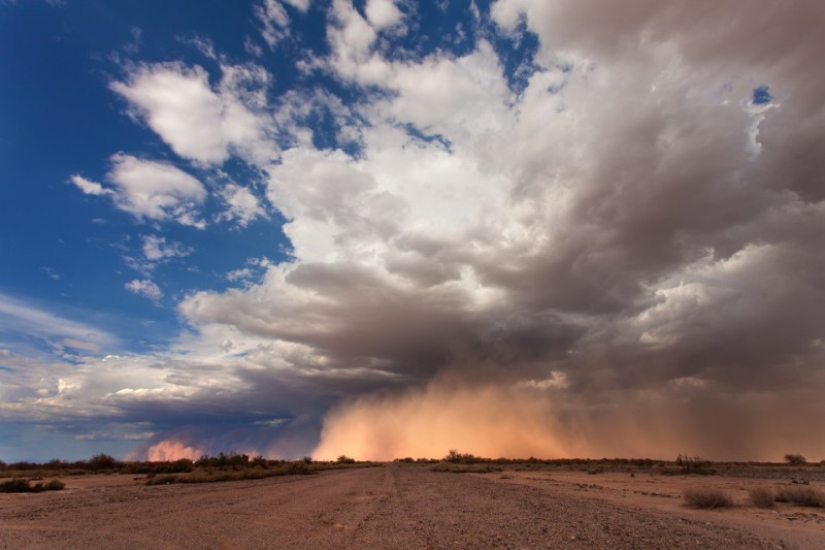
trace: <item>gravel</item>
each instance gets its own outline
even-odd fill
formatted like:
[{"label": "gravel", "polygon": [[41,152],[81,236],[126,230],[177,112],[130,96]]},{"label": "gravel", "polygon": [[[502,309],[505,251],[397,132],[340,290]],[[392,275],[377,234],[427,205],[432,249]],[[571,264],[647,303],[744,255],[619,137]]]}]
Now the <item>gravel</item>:
[{"label": "gravel", "polygon": [[774,549],[791,547],[779,540],[770,540],[722,523],[711,523],[653,510],[646,510],[605,502],[560,486],[532,487],[499,482],[483,476],[433,472],[417,464],[331,471],[320,475],[198,485],[143,486],[138,484],[71,487],[71,478],[67,478],[69,489],[55,493],[0,495],[0,549],[66,549],[155,548],[160,549],[219,548],[319,550],[328,549],[401,549],[420,550],[475,549],[705,549],[720,548]]}]

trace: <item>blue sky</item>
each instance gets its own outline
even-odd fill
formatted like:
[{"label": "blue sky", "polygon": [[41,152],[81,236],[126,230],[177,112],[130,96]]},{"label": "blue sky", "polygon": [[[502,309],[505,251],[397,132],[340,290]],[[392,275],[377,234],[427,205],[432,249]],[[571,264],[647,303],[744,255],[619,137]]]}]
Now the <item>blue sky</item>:
[{"label": "blue sky", "polygon": [[818,68],[823,14],[812,0],[754,12],[741,1],[726,0],[704,10],[687,3],[568,1],[263,0],[244,3],[0,0],[0,258],[0,460],[82,458],[98,452],[157,459],[231,450],[280,457],[353,455],[363,459],[442,455],[451,449],[501,456],[664,456],[687,451],[718,458],[779,458],[787,452],[825,453],[820,441],[825,330],[821,231],[825,226],[825,167],[817,154],[825,140],[825,79]]}]

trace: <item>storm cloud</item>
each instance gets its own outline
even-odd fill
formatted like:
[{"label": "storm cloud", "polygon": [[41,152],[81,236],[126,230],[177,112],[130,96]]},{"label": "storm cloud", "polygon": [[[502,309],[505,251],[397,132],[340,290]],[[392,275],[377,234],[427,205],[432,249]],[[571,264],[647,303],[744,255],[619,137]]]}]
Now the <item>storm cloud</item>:
[{"label": "storm cloud", "polygon": [[[339,39],[330,67],[340,78],[385,87],[391,96],[354,107],[370,123],[356,128],[365,152],[359,159],[328,152],[289,151],[270,171],[269,197],[290,219],[285,229],[295,246],[295,262],[273,268],[262,285],[239,292],[194,295],[180,306],[190,320],[232,326],[263,337],[298,342],[326,369],[363,368],[409,390],[356,400],[332,410],[318,452],[333,457],[338,451],[384,459],[409,454],[439,455],[451,445],[496,455],[655,454],[690,448],[718,457],[776,458],[782,444],[825,452],[816,435],[822,417],[816,396],[823,388],[823,248],[825,172],[814,152],[822,141],[825,88],[817,58],[823,47],[821,11],[808,1],[754,10],[740,2],[610,5],[599,2],[501,2],[491,12],[504,30],[538,33],[540,67],[517,95],[506,86],[504,67],[484,40],[464,58],[433,55],[416,63],[390,61],[379,52],[345,40],[357,14],[341,2],[335,4],[340,19],[330,35]],[[402,131],[409,124],[441,139],[422,141]],[[449,371],[455,391],[440,389],[437,374]],[[425,97],[419,88],[422,76],[432,80],[434,93]],[[769,88],[771,100],[756,102],[754,89]],[[431,433],[437,424],[447,436]]]},{"label": "storm cloud", "polygon": [[[149,419],[157,433],[134,456],[163,457],[228,449],[274,455],[387,459],[406,456],[442,456],[450,449],[495,456],[670,456],[683,452],[728,459],[777,459],[789,451],[825,457],[825,369],[825,77],[820,59],[825,48],[825,10],[815,0],[796,0],[755,5],[740,0],[704,1],[499,0],[479,13],[471,49],[461,53],[437,50],[422,56],[393,43],[392,36],[413,31],[414,11],[393,12],[393,27],[342,0],[327,7],[327,53],[302,60],[301,70],[331,79],[357,97],[344,102],[329,90],[302,90],[301,101],[288,94],[242,112],[250,132],[216,144],[190,139],[188,126],[160,124],[171,105],[153,85],[182,82],[203,87],[224,127],[232,127],[232,111],[220,107],[200,67],[142,65],[113,89],[178,153],[203,162],[219,162],[236,150],[270,153],[241,155],[265,175],[266,199],[285,219],[283,230],[292,245],[288,261],[265,263],[260,277],[227,291],[191,291],[177,306],[190,329],[172,348],[140,362],[148,373],[127,388],[84,390],[98,375],[79,375],[75,391],[127,420]],[[532,38],[538,42],[532,59],[516,65],[498,45]],[[337,147],[321,147],[313,140],[312,113],[327,113]],[[261,144],[277,132],[284,138],[278,147]]]}]

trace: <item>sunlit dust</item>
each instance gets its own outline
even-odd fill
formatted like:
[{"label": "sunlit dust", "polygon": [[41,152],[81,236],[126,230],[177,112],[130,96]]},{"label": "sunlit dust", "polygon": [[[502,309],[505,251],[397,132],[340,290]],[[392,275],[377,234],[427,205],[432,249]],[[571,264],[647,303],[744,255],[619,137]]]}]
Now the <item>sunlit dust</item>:
[{"label": "sunlit dust", "polygon": [[150,461],[172,461],[182,459],[186,459],[195,460],[206,453],[196,448],[184,445],[183,443],[173,440],[164,440],[149,447],[146,452],[146,459]]},{"label": "sunlit dust", "polygon": [[365,460],[389,460],[400,457],[441,457],[451,448],[483,456],[500,457],[555,456],[567,454],[567,450],[555,436],[553,416],[548,403],[535,399],[530,399],[506,389],[490,386],[483,388],[453,388],[432,384],[423,390],[409,392],[401,396],[391,396],[363,398],[335,410],[327,417],[319,445],[312,455],[319,459],[330,459],[343,454]]},{"label": "sunlit dust", "polygon": [[[615,396],[615,401],[590,402],[565,398],[561,394],[512,387],[460,385],[437,379],[426,387],[397,394],[362,397],[332,410],[325,419],[320,442],[312,456],[320,460],[332,459],[343,454],[362,460],[391,460],[397,458],[441,458],[451,449],[486,457],[525,458],[595,458],[610,457],[670,459],[681,453],[688,453],[714,460],[753,460],[778,461],[789,448],[803,449],[813,456],[825,453],[825,447],[816,437],[816,424],[805,420],[825,413],[825,407],[791,407],[788,401],[776,397],[754,404],[752,400],[702,395],[702,388],[692,388],[694,400],[683,399],[683,386]],[[802,440],[810,441],[808,445],[799,445]]]}]

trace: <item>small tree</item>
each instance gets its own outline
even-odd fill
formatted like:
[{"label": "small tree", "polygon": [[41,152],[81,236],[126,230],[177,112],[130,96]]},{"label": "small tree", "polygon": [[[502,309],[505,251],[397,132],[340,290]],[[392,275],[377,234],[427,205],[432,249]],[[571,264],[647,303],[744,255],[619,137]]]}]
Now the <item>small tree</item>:
[{"label": "small tree", "polygon": [[100,453],[93,456],[88,462],[90,468],[95,471],[106,470],[110,470],[116,468],[118,464],[117,460],[113,457],[104,453]]},{"label": "small tree", "polygon": [[442,460],[449,463],[458,464],[472,464],[476,463],[480,461],[480,459],[474,455],[470,453],[463,454],[452,448],[447,455]]},{"label": "small tree", "polygon": [[679,454],[676,460],[676,463],[680,468],[683,473],[691,474],[692,473],[710,473],[708,469],[710,462],[704,460],[699,457],[692,457],[686,454]]},{"label": "small tree", "polygon": [[785,454],[784,459],[788,464],[795,465],[801,465],[807,463],[807,459],[803,455],[799,454]]}]

